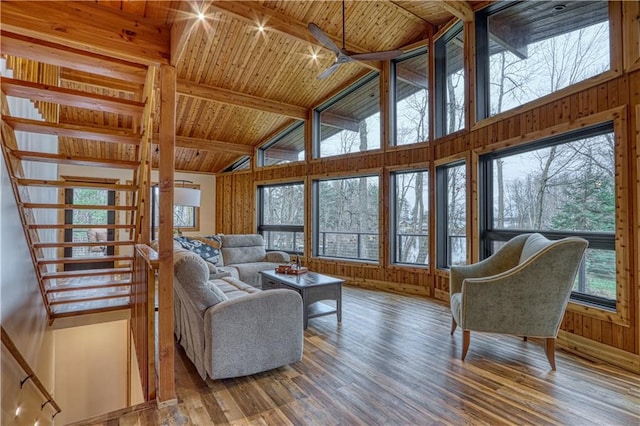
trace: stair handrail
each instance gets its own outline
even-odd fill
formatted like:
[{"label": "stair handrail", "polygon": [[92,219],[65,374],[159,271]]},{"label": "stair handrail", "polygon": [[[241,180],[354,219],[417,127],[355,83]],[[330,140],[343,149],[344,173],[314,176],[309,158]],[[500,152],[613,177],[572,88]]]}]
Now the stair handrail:
[{"label": "stair handrail", "polygon": [[32,381],[36,387],[45,398],[45,402],[41,406],[41,410],[49,403],[57,412],[51,417],[53,418],[62,411],[59,405],[55,401],[52,396],[47,390],[14,343],[4,328],[5,327],[0,326],[1,334],[1,340],[4,345],[23,370],[27,375],[27,377],[21,381],[21,386],[28,380]]}]

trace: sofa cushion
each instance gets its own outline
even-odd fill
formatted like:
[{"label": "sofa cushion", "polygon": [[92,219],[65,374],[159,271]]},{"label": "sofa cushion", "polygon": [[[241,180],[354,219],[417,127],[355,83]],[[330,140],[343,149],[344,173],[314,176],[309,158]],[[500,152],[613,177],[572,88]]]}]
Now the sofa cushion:
[{"label": "sofa cushion", "polygon": [[200,315],[203,315],[207,308],[219,302],[218,299],[207,285],[209,278],[209,269],[203,259],[199,256],[187,250],[176,250],[174,253],[174,275]]},{"label": "sofa cushion", "polygon": [[208,289],[213,293],[215,299],[217,300],[215,304],[228,300],[228,297],[226,295],[216,284],[214,280],[210,280],[205,284]]},{"label": "sofa cushion", "polygon": [[253,262],[249,263],[244,263],[231,265],[238,270],[238,279],[257,288],[261,288],[261,276],[260,272],[267,270],[273,270],[277,268],[280,264],[279,263],[263,262]]},{"label": "sofa cushion", "polygon": [[266,260],[266,252],[264,246],[264,241],[262,235],[258,234],[240,234],[236,235],[221,235],[222,245],[222,254],[226,265],[255,262],[260,262]]},{"label": "sofa cushion", "polygon": [[228,300],[232,300],[241,297],[254,293],[259,292],[259,290],[236,279],[231,277],[226,277],[216,281],[216,285],[220,290],[226,296]]},{"label": "sofa cushion", "polygon": [[521,264],[527,260],[532,256],[552,243],[552,242],[542,235],[538,233],[534,233],[529,236],[524,244],[520,257],[519,264]]}]

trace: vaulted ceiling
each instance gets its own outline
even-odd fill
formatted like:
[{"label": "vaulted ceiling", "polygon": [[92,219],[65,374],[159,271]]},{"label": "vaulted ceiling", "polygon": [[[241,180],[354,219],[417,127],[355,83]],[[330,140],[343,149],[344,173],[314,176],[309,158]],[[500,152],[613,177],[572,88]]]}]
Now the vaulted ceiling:
[{"label": "vaulted ceiling", "polygon": [[[97,0],[89,2],[63,2],[78,18],[95,22],[96,34],[85,34],[87,45],[107,31],[109,19],[101,18],[101,11],[117,12],[118,17],[133,21],[139,40],[156,37],[160,43],[172,44],[170,61],[176,68],[177,77],[176,170],[218,173],[246,154],[252,155],[255,148],[297,120],[307,118],[309,110],[369,72],[381,68],[381,63],[350,63],[342,66],[326,80],[317,79],[318,74],[333,63],[335,56],[315,40],[306,28],[311,21],[333,38],[339,47],[342,43],[342,3],[338,1],[109,1]],[[347,1],[345,5],[346,44],[348,49],[359,52],[405,48],[427,39],[446,23],[486,3],[470,1]],[[141,99],[145,73],[144,68],[128,58],[120,58],[131,77],[122,77],[115,72],[109,77],[64,66],[60,67],[60,87],[136,101]],[[67,106],[60,106],[59,123],[136,130],[136,119],[119,113]],[[135,153],[129,146],[61,136],[60,154],[72,156],[134,160]],[[74,22],[55,22],[47,12],[52,2],[35,2],[12,9],[2,2],[7,14],[30,13],[30,19],[43,20],[56,29]],[[3,22],[3,39],[8,24],[10,31],[18,25],[9,15]],[[143,34],[144,25],[158,29]],[[205,20],[198,20],[197,11],[204,11]],[[33,27],[37,21],[25,21],[25,25]],[[17,54],[3,48],[2,54]],[[123,30],[121,37],[131,35]]]}]

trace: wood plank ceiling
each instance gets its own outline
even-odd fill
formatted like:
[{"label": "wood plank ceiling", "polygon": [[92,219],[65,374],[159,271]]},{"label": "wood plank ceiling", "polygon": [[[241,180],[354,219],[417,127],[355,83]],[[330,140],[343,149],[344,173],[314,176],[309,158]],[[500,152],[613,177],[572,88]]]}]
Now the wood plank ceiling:
[{"label": "wood plank ceiling", "polygon": [[[342,35],[341,2],[337,1],[184,1],[96,1],[98,6],[114,9],[135,19],[145,19],[157,25],[181,27],[188,31],[180,59],[175,63],[178,81],[176,170],[218,173],[289,125],[330,96],[380,65],[376,63],[354,63],[343,65],[329,78],[319,81],[316,76],[335,61],[334,55],[316,43],[305,27],[312,21],[333,37],[339,46]],[[347,1],[345,21],[347,48],[358,51],[373,51],[400,48],[425,39],[454,17],[442,1],[380,1]],[[60,87],[136,101],[140,100],[144,81],[127,81],[104,77],[61,67]],[[134,160],[134,146],[60,137],[60,154],[72,156]],[[59,116],[60,123],[85,124],[138,131],[139,123],[125,115],[61,105]],[[200,7],[206,12],[206,19],[200,22],[195,13]],[[473,7],[482,2],[467,2]]]}]

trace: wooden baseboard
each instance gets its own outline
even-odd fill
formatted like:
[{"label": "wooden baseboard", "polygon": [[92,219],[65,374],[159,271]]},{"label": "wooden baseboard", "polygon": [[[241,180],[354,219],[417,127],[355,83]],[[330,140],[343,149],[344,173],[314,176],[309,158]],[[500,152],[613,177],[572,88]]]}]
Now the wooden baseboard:
[{"label": "wooden baseboard", "polygon": [[640,355],[632,353],[600,343],[590,339],[560,330],[557,337],[557,342],[564,350],[589,359],[596,359],[635,373],[640,374]]}]

